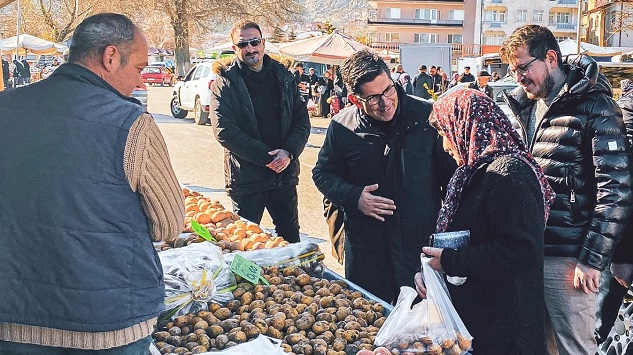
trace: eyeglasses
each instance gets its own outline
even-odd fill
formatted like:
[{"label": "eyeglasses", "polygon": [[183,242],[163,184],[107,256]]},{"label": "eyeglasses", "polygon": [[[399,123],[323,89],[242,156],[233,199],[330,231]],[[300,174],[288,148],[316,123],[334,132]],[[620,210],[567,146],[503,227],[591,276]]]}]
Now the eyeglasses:
[{"label": "eyeglasses", "polygon": [[262,40],[261,38],[256,38],[245,41],[239,42],[235,44],[238,48],[242,49],[246,48],[249,44],[253,47],[256,47],[261,44]]},{"label": "eyeglasses", "polygon": [[383,96],[388,98],[392,96],[396,93],[396,89],[395,84],[391,84],[380,94],[372,95],[366,98],[361,98],[363,97],[356,96],[359,100],[371,106],[377,106],[382,100]]},{"label": "eyeglasses", "polygon": [[535,58],[524,64],[517,66],[517,68],[513,69],[509,69],[510,74],[516,77],[518,75],[524,76],[528,75],[529,71],[529,68],[533,62],[535,62],[539,58]]}]

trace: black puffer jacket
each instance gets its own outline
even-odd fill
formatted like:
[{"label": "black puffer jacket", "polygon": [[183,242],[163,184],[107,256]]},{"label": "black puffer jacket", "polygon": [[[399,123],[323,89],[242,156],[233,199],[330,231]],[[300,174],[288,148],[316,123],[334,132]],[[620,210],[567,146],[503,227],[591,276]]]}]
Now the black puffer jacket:
[{"label": "black puffer jacket", "polygon": [[[598,67],[591,57],[581,56],[568,59],[564,68],[568,74],[566,82],[538,126],[534,139],[529,145],[536,160],[541,166],[557,196],[551,210],[545,233],[545,256],[575,256],[582,264],[601,270],[608,264],[630,216],[632,199],[627,142],[621,111],[612,98],[611,87],[604,75],[598,73]],[[520,86],[506,97],[506,101],[525,128],[535,101],[528,98]]]},{"label": "black puffer jacket", "polygon": [[[630,218],[627,228],[623,232],[621,240],[617,246],[613,258],[613,263],[620,263],[633,264],[633,222]],[[633,93],[629,93],[621,97],[617,102],[622,110],[623,116],[623,120],[625,125],[630,147],[633,147]],[[631,160],[631,164],[630,166],[633,175],[633,148],[629,152],[629,156]]]},{"label": "black puffer jacket", "polygon": [[[211,88],[211,104],[210,115],[216,139],[225,149],[225,177],[226,187],[229,194],[245,194],[285,186],[290,186],[298,184],[299,166],[298,156],[302,153],[310,132],[310,123],[305,103],[301,99],[299,92],[292,75],[284,66],[265,55],[264,65],[269,65],[279,84],[281,92],[281,136],[284,142],[281,147],[270,147],[262,142],[252,102],[245,83],[240,74],[236,59],[230,67],[224,67],[220,61],[216,61],[213,68],[218,75]],[[266,166],[274,158],[267,153],[275,149],[284,149],[292,154],[293,159],[287,168],[281,173],[277,174]]]}]

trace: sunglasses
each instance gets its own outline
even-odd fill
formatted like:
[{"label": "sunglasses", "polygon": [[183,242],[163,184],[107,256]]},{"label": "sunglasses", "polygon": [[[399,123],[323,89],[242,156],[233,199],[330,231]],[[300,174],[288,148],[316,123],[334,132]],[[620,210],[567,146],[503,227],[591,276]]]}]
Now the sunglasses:
[{"label": "sunglasses", "polygon": [[261,44],[262,40],[261,38],[256,38],[245,41],[239,42],[235,44],[238,48],[242,49],[246,48],[249,44],[253,47],[256,47]]}]

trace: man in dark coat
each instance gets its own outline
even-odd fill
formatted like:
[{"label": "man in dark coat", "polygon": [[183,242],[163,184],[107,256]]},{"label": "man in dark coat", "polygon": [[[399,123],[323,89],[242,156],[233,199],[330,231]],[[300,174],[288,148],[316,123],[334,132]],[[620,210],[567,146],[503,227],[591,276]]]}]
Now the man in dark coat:
[{"label": "man in dark coat", "polygon": [[296,62],[294,68],[294,74],[293,72],[295,82],[299,88],[302,97],[305,102],[307,102],[310,96],[310,88],[309,84],[310,80],[309,76],[304,72],[304,66],[302,62]]},{"label": "man in dark coat", "polygon": [[462,83],[473,82],[475,81],[475,79],[474,75],[470,72],[471,68],[469,66],[465,66],[464,68],[464,72],[460,77],[458,81]]},{"label": "man in dark coat", "polygon": [[548,319],[547,334],[549,352],[573,355],[593,355],[598,351],[594,334],[596,297],[601,272],[609,263],[616,245],[630,220],[631,204],[631,177],[626,136],[621,111],[612,98],[611,87],[604,75],[600,74],[596,63],[589,56],[578,56],[563,63],[561,52],[555,37],[545,26],[527,25],[517,29],[508,38],[499,53],[520,85],[507,99],[509,106],[520,121],[528,146],[547,177],[556,194],[545,232],[545,297]]},{"label": "man in dark coat", "polygon": [[365,50],[356,53],[346,60],[340,71],[350,93],[348,98],[354,105],[339,113],[330,124],[313,173],[313,179],[317,187],[329,201],[345,214],[345,272],[348,279],[388,302],[396,301],[400,286],[413,285],[412,278],[419,268],[421,248],[428,245],[428,238],[433,232],[442,197],[442,189],[454,171],[455,163],[443,149],[437,132],[427,124],[432,103],[405,94],[400,86],[391,81],[388,68],[380,56]]},{"label": "man in dark coat", "polygon": [[420,97],[427,99],[431,99],[431,94],[427,91],[433,89],[433,78],[426,73],[427,65],[421,64],[418,68],[419,73],[413,78],[414,95]]},{"label": "man in dark coat", "polygon": [[252,21],[242,20],[235,23],[231,32],[236,58],[229,67],[215,68],[218,75],[211,88],[212,97],[210,114],[216,140],[225,148],[225,169],[226,189],[232,200],[234,212],[251,221],[259,223],[266,208],[275,224],[277,234],[290,242],[299,242],[299,236],[297,188],[299,171],[298,158],[304,148],[310,132],[310,125],[306,105],[302,100],[292,74],[281,64],[264,54],[265,40],[258,25]]},{"label": "man in dark coat", "polygon": [[7,88],[10,74],[9,65],[8,61],[5,60],[3,56],[2,58],[2,69],[3,81],[5,89]]},{"label": "man in dark coat", "polygon": [[493,98],[493,92],[492,88],[488,84],[490,79],[490,75],[486,70],[482,70],[478,72],[476,81],[469,85],[469,89],[470,88],[484,92],[488,97]]}]

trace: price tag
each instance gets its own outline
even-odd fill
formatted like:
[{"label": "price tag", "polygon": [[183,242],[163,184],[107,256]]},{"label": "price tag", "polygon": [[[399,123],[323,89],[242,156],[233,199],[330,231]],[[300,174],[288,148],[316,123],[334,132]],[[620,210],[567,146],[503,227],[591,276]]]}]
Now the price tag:
[{"label": "price tag", "polygon": [[269,282],[264,279],[261,274],[261,267],[252,262],[237,254],[236,254],[230,266],[231,271],[247,280],[248,281],[254,284],[257,284],[260,278],[265,285],[270,286]]},{"label": "price tag", "polygon": [[204,239],[211,242],[215,242],[216,240],[206,228],[201,225],[195,220],[191,219],[191,223],[193,231]]}]

